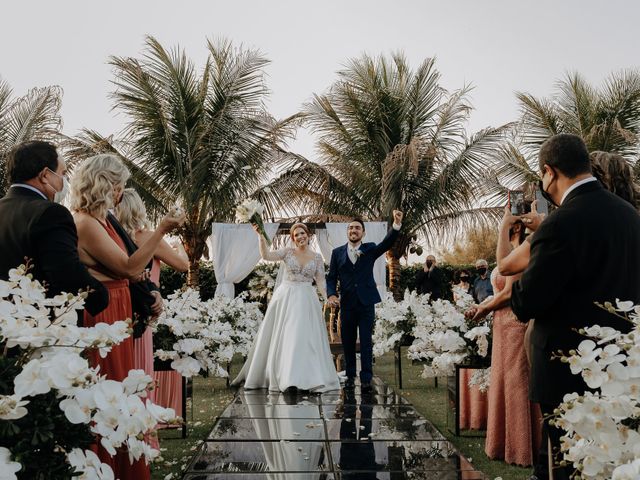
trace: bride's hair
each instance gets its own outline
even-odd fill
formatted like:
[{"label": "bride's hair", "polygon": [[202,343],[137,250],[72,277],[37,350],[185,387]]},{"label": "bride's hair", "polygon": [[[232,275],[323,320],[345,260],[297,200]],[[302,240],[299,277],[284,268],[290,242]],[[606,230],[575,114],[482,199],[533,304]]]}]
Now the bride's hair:
[{"label": "bride's hair", "polygon": [[305,231],[308,237],[310,237],[311,233],[308,227],[304,223],[296,222],[298,223],[294,223],[290,229],[290,236],[292,240],[295,240],[294,236],[295,234],[296,229],[301,228]]}]

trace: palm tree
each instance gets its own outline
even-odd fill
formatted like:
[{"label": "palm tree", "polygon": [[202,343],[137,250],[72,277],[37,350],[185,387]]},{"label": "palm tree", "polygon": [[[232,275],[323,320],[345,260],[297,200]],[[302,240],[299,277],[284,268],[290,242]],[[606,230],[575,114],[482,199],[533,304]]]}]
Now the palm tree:
[{"label": "palm tree", "polygon": [[151,212],[160,213],[177,204],[184,209],[187,219],[180,235],[190,260],[189,284],[196,285],[198,278],[198,263],[206,249],[206,239],[210,236],[212,222],[233,221],[236,206],[264,182],[295,122],[295,117],[276,122],[263,107],[267,92],[263,79],[263,69],[268,62],[258,51],[236,48],[228,41],[208,42],[208,56],[202,71],[198,72],[193,63],[181,49],[166,50],[154,37],[147,37],[145,53],[140,59],[112,57],[110,61],[115,70],[114,108],[124,113],[128,120],[122,139],[105,138],[96,132],[86,130],[69,142],[71,156],[77,159],[102,151],[112,151],[120,155],[132,172],[132,182],[147,202]]},{"label": "palm tree", "polygon": [[[488,128],[468,137],[464,127],[472,108],[467,99],[469,86],[449,94],[440,85],[434,59],[427,59],[413,72],[402,54],[395,54],[391,58],[363,56],[350,61],[338,74],[339,78],[324,95],[317,95],[304,107],[305,122],[317,136],[318,163],[291,154],[285,171],[257,195],[271,212],[294,208],[307,211],[339,215],[359,215],[372,220],[389,220],[393,209],[398,208],[406,213],[401,236],[388,255],[390,267],[390,288],[398,296],[399,259],[406,254],[420,233],[429,240],[444,233],[454,233],[460,225],[486,221],[500,213],[496,208],[477,208],[477,199],[487,192],[485,186],[494,153],[503,140],[505,127]],[[288,203],[292,197],[297,199],[295,205]]]},{"label": "palm tree", "polygon": [[6,193],[7,182],[5,164],[6,158],[12,148],[22,142],[35,139],[55,141],[58,137],[62,122],[59,112],[61,107],[62,91],[61,87],[53,86],[31,89],[26,95],[16,98],[12,98],[12,90],[6,81],[0,80],[0,197]]},{"label": "palm tree", "polygon": [[549,98],[537,98],[527,93],[516,93],[520,104],[521,116],[513,140],[501,150],[497,173],[502,182],[513,187],[539,179],[537,157],[540,146],[551,136],[561,133],[571,133],[583,138],[589,151],[605,151],[619,153],[635,165],[636,175],[640,179],[640,163],[638,159],[640,152],[640,70],[626,70],[610,75],[599,89],[591,85],[578,73],[571,73],[557,83],[554,95]]}]

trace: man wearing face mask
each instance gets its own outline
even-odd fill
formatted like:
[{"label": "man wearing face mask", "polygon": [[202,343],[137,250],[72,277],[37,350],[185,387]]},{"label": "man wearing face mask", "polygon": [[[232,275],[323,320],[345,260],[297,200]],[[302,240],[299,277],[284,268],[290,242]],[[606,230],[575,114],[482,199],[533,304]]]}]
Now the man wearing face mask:
[{"label": "man wearing face mask", "polygon": [[419,271],[416,277],[417,289],[418,293],[423,294],[429,294],[431,300],[436,300],[441,298],[441,285],[442,281],[440,269],[436,266],[436,258],[432,255],[428,255],[423,269]]},{"label": "man wearing face mask", "polygon": [[94,315],[105,309],[109,300],[107,291],[101,283],[91,276],[85,266],[79,260],[77,248],[78,240],[76,226],[68,209],[60,204],[67,192],[66,163],[58,156],[55,145],[41,141],[29,141],[16,146],[7,158],[6,169],[11,186],[0,202],[0,279],[7,279],[9,270],[23,264],[26,257],[33,265],[32,273],[34,278],[47,284],[47,294],[52,297],[62,292],[76,293],[80,290],[92,290],[85,301],[85,309]]},{"label": "man wearing face mask", "polygon": [[[636,209],[616,195],[606,190],[592,175],[589,155],[583,140],[575,135],[562,134],[551,137],[540,147],[539,163],[542,179],[540,187],[550,202],[558,206],[539,227],[532,236],[530,261],[520,280],[513,284],[511,306],[520,321],[526,322],[535,317],[531,340],[531,354],[530,399],[540,404],[545,419],[560,404],[565,394],[575,392],[582,394],[587,388],[580,375],[572,375],[568,364],[552,359],[552,354],[560,350],[566,353],[576,348],[586,338],[577,333],[579,329],[593,325],[606,326],[629,332],[630,323],[596,306],[594,302],[614,302],[618,299],[640,303],[640,217]],[[544,427],[549,436],[554,451],[559,448],[561,431],[545,422]],[[554,479],[561,480],[568,479],[573,469],[557,467],[554,471]]]},{"label": "man wearing face mask", "polygon": [[488,274],[488,264],[486,260],[482,259],[478,259],[475,264],[476,270],[478,275],[474,281],[472,287],[472,295],[476,303],[479,304],[484,301],[488,297],[493,295],[493,289],[491,283],[490,277]]}]

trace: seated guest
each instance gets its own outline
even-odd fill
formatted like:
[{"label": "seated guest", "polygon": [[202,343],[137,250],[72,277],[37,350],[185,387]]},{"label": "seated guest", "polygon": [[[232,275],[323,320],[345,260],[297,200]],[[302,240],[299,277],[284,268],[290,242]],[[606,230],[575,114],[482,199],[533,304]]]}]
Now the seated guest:
[{"label": "seated guest", "polygon": [[47,285],[47,296],[54,296],[62,292],[76,293],[80,290],[91,290],[85,301],[85,309],[94,316],[105,309],[109,300],[107,289],[100,282],[90,275],[87,269],[80,261],[77,247],[78,239],[76,227],[68,209],[58,203],[62,201],[67,191],[66,169],[65,162],[58,156],[55,145],[42,141],[29,141],[17,145],[10,153],[6,163],[7,175],[11,185],[5,197],[0,199],[0,279],[7,279],[9,270],[23,264],[26,257],[33,265],[31,272],[36,280]]},{"label": "seated guest", "polygon": [[429,294],[432,301],[441,298],[442,277],[440,269],[436,266],[436,258],[432,255],[428,255],[423,269],[418,272],[416,279],[418,293],[423,294]]},{"label": "seated guest", "polygon": [[[99,322],[112,323],[132,317],[131,299],[127,279],[138,277],[152,258],[163,236],[181,224],[183,219],[164,217],[159,227],[137,251],[128,257],[124,242],[107,221],[107,214],[119,201],[130,173],[115,155],[103,154],[86,159],[76,170],[71,187],[71,206],[78,231],[78,248],[81,260],[109,290],[110,301],[106,310],[96,316],[85,313],[85,325],[92,326]],[[131,337],[115,346],[105,359],[90,353],[89,357],[93,366],[100,365],[100,373],[113,380],[122,381],[134,367],[133,343]],[[120,451],[112,458],[102,447],[97,447],[100,459],[111,466],[117,479],[126,480],[150,479],[149,468],[142,459],[130,465],[127,451]]]},{"label": "seated guest", "polygon": [[[153,367],[153,345],[151,328],[147,328],[143,336],[134,340],[134,362],[135,368],[143,369],[156,380],[157,387],[151,394],[151,398],[154,403],[169,408],[173,408],[176,412],[180,412],[182,407],[182,379],[179,373],[173,370],[154,372]],[[121,225],[131,239],[138,245],[146,242],[153,233],[148,227],[147,213],[143,201],[135,190],[131,188],[126,188],[122,196],[122,200],[115,209],[115,214]],[[160,286],[160,270],[161,262],[180,272],[187,272],[189,265],[188,258],[183,249],[176,252],[165,240],[161,240],[155,252],[149,278],[155,285]]]},{"label": "seated guest", "polygon": [[478,259],[475,264],[476,270],[478,275],[474,281],[472,287],[472,295],[477,304],[482,303],[485,299],[493,294],[493,290],[488,272],[488,264],[486,260],[482,259]]}]

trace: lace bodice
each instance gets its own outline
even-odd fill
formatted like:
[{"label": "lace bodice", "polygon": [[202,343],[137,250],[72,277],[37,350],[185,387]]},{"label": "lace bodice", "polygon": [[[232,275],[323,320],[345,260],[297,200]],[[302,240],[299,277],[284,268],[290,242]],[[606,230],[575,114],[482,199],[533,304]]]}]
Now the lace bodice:
[{"label": "lace bodice", "polygon": [[323,298],[326,298],[326,284],[324,264],[323,260],[320,254],[316,253],[313,259],[302,265],[296,256],[292,247],[278,250],[266,252],[261,256],[266,260],[276,261],[281,260],[285,266],[285,273],[284,280],[289,282],[300,283],[309,283],[315,280],[317,287]]}]

